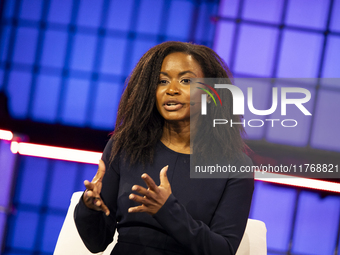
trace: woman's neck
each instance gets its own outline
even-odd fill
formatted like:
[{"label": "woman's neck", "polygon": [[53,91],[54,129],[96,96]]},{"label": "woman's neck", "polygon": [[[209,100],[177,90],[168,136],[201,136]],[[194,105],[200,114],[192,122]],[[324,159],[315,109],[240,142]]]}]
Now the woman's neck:
[{"label": "woman's neck", "polygon": [[161,138],[161,142],[166,146],[172,150],[177,152],[186,154],[190,154],[190,122],[184,123],[172,123],[166,122],[163,127],[163,133]]}]

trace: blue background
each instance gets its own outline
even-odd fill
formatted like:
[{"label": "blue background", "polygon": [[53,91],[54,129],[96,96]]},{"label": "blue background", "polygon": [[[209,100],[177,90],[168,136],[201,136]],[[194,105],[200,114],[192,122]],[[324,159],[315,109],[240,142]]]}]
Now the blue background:
[{"label": "blue background", "polygon": [[[165,0],[5,0],[1,24],[0,65],[0,90],[6,93],[9,98],[9,108],[12,118],[26,119],[44,123],[58,124],[112,131],[114,126],[118,103],[125,79],[144,52],[156,44],[169,40],[189,41],[206,45],[215,49],[227,63],[236,77],[315,78],[340,78],[340,0],[223,0],[219,1]],[[8,218],[8,230],[5,239],[4,255],[32,254],[52,254],[72,193],[83,189],[83,179],[92,179],[97,166],[31,157],[20,157],[13,202],[14,211]],[[333,254],[339,243],[340,197],[336,195],[321,196],[318,192],[257,182],[250,217],[264,221],[267,226],[268,254]],[[313,95],[309,107],[313,117],[302,122],[295,136],[283,135],[280,129],[269,129],[247,130],[250,139],[303,147],[309,147],[340,152],[340,136],[338,130],[340,123],[340,86],[337,80],[306,85]],[[267,107],[271,99],[271,85],[261,83],[261,100],[257,103]],[[0,220],[5,218],[3,213]]]}]

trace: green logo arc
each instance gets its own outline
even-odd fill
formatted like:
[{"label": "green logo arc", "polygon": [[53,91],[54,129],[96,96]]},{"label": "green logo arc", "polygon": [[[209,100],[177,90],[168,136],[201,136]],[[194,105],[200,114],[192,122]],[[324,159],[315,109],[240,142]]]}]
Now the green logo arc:
[{"label": "green logo arc", "polygon": [[213,95],[207,90],[203,88],[199,87],[197,87],[197,88],[202,90],[208,94],[213,100],[216,106],[217,106],[216,100],[215,99]]}]

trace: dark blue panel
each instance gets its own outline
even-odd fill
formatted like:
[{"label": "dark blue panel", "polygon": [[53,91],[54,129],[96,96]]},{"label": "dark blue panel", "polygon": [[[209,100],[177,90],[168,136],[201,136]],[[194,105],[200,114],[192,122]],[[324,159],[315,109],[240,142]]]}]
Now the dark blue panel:
[{"label": "dark blue panel", "polygon": [[211,22],[211,14],[213,13],[215,14],[214,10],[218,8],[217,4],[211,3],[202,3],[199,8],[198,21],[196,24],[196,37],[195,35],[196,40],[207,41],[211,40],[214,36],[215,28],[215,24]]},{"label": "dark blue panel", "polygon": [[135,41],[132,56],[132,61],[130,62],[130,66],[128,70],[128,73],[130,73],[138,62],[144,53],[146,52],[152,47],[156,45],[156,42],[149,41],[145,41],[139,40],[140,41]]},{"label": "dark blue panel", "polygon": [[46,31],[43,48],[41,63],[42,66],[46,66],[62,68],[63,67],[66,47],[67,38],[67,34],[63,32],[54,31],[48,30],[50,31]]},{"label": "dark blue panel", "polygon": [[325,60],[323,68],[323,77],[332,78],[340,78],[340,37],[338,36],[329,35],[328,37],[327,44]]},{"label": "dark blue panel", "polygon": [[319,94],[314,123],[314,129],[312,137],[311,144],[313,147],[323,149],[340,151],[340,138],[339,133],[340,119],[340,115],[338,114],[340,93],[331,91],[319,90]]},{"label": "dark blue panel", "polygon": [[70,79],[67,86],[66,98],[63,102],[62,123],[74,125],[79,126],[83,126],[86,121],[86,109],[88,100],[89,86],[89,81],[85,80]]},{"label": "dark blue panel", "polygon": [[4,11],[3,9],[4,17],[5,18],[9,18],[13,17],[14,8],[16,1],[17,0],[7,0],[4,5]]},{"label": "dark blue panel", "polygon": [[38,30],[29,28],[18,28],[17,33],[14,52],[13,61],[16,62],[20,63],[31,64],[34,62],[36,46],[37,40]]},{"label": "dark blue panel", "polygon": [[[23,163],[20,169],[20,182],[17,184],[16,203],[27,204],[39,206],[42,204],[43,197],[45,190],[45,184],[48,166],[48,160],[43,158],[29,157],[25,156],[23,159]],[[32,191],[32,185],[34,185],[34,189]]]},{"label": "dark blue panel", "polygon": [[91,71],[92,69],[94,57],[95,49],[96,37],[87,35],[77,34],[75,37],[75,42],[74,40],[72,59],[70,67],[77,70]]},{"label": "dark blue panel", "polygon": [[36,21],[40,20],[41,14],[41,10],[43,5],[42,0],[22,0],[20,13],[20,17],[21,19],[36,20]]},{"label": "dark blue panel", "polygon": [[273,23],[279,23],[281,18],[282,8],[283,4],[283,0],[278,0],[274,1],[270,0],[245,0],[244,3],[243,11],[242,15],[244,19],[246,19],[262,21]]},{"label": "dark blue panel", "polygon": [[237,13],[239,4],[239,0],[222,0],[220,1],[219,10],[219,14],[220,16],[235,17],[237,16]]},{"label": "dark blue panel", "polygon": [[317,193],[312,193],[302,192],[300,197],[296,222],[296,225],[294,233],[293,248],[292,252],[308,254],[333,254],[336,244],[337,230],[339,225],[340,205],[340,201],[339,197],[328,196],[325,198],[321,198]]},{"label": "dark blue panel", "polygon": [[79,186],[79,190],[85,190],[85,188],[83,182],[84,180],[88,180],[91,181],[95,175],[97,171],[98,167],[97,165],[89,164],[84,164],[82,170],[82,174],[81,185]]},{"label": "dark blue panel", "polygon": [[19,251],[10,251],[3,254],[6,255],[32,255],[33,253],[29,251],[24,251],[26,252],[22,251],[21,252]]},{"label": "dark blue panel", "polygon": [[0,185],[1,189],[0,196],[0,206],[7,208],[11,200],[12,187],[15,174],[16,170],[15,165],[16,158],[17,155],[12,153],[10,150],[11,142],[9,141],[4,140],[0,140]]},{"label": "dark blue panel", "polygon": [[134,2],[133,0],[127,0],[123,1],[111,1],[110,5],[110,9],[108,13],[109,15],[108,19],[107,26],[110,29],[116,29],[120,30],[125,31],[129,30],[130,23]]},{"label": "dark blue panel", "polygon": [[100,71],[104,73],[114,74],[121,75],[123,71],[123,67],[126,50],[126,44],[127,44],[125,39],[118,39],[106,37],[104,40],[104,48],[102,57],[102,61]]},{"label": "dark blue panel", "polygon": [[48,76],[40,75],[37,82],[35,93],[33,101],[33,107],[32,118],[37,121],[41,121],[45,122],[54,123],[56,120],[57,115],[58,101],[60,90],[60,86],[61,82],[60,78],[52,76]]},{"label": "dark blue panel", "polygon": [[331,21],[330,25],[330,29],[333,31],[340,31],[340,15],[338,15],[340,12],[340,2],[339,0],[335,0],[333,4],[332,13]]},{"label": "dark blue panel", "polygon": [[3,81],[4,71],[1,67],[0,70],[0,90],[1,92],[3,85]]},{"label": "dark blue panel", "polygon": [[6,60],[7,58],[8,51],[9,41],[10,36],[11,28],[10,26],[3,26],[2,29],[1,43],[0,46],[1,46],[0,51],[0,61],[2,62]]},{"label": "dark blue panel", "polygon": [[139,15],[137,25],[137,31],[140,32],[146,33],[157,34],[159,31],[160,25],[160,21],[162,14],[162,12],[163,0],[142,0],[141,3],[139,10]]},{"label": "dark blue panel", "polygon": [[[281,121],[275,121],[275,126],[267,129],[266,139],[271,142],[278,143],[286,144],[296,146],[306,146],[308,142],[311,125],[312,116],[307,116],[302,113],[300,109],[298,109],[296,105],[288,104],[286,108],[286,115],[281,115],[281,97],[278,101],[278,107],[276,111],[271,115],[266,118],[269,119],[278,119]],[[312,114],[313,110],[315,91],[312,87],[307,87],[311,94],[311,99],[307,102],[302,105]],[[292,119],[296,120],[298,124],[294,127],[285,127],[281,124],[284,119]],[[306,96],[302,93],[287,93],[287,97],[292,99],[297,98],[303,98]],[[281,96],[281,87],[289,87],[289,84],[285,85],[281,83],[281,85],[275,84],[275,87],[278,87],[278,95]],[[291,121],[283,122],[284,125],[295,125],[295,123]]]},{"label": "dark blue panel", "polygon": [[231,51],[232,43],[234,39],[234,31],[235,27],[234,23],[228,22],[223,22],[218,22],[217,25],[215,39],[214,46],[214,50],[218,53],[220,57],[222,57],[227,64],[229,64],[231,60],[230,58],[231,54]]},{"label": "dark blue panel", "polygon": [[93,114],[92,122],[91,126],[95,128],[110,130],[113,130],[117,113],[119,100],[123,89],[121,85],[109,83],[99,83],[97,89],[98,89]]},{"label": "dark blue panel", "polygon": [[34,243],[36,236],[37,232],[37,228],[39,217],[38,213],[29,212],[21,211],[19,210],[12,218],[11,227],[8,234],[7,239],[7,246],[14,248],[34,250]]},{"label": "dark blue panel", "polygon": [[22,72],[12,71],[10,74],[8,85],[9,107],[10,113],[12,117],[17,118],[25,118],[27,114],[27,110],[31,85],[30,86],[31,80],[31,74]]},{"label": "dark blue panel", "polygon": [[278,31],[274,29],[270,28],[259,27],[250,25],[242,25],[240,29],[240,34],[236,57],[235,72],[249,74],[257,76],[271,77],[271,71],[273,64],[273,60],[277,38]]},{"label": "dark blue panel", "polygon": [[167,30],[167,36],[172,37],[178,37],[182,38],[185,40],[189,39],[188,38],[190,33],[193,10],[194,6],[192,2],[188,1],[183,1],[173,0],[172,2],[171,0],[171,5],[169,13],[168,23]]},{"label": "dark blue panel", "polygon": [[286,23],[290,25],[295,25],[299,26],[315,28],[322,29],[326,26],[328,11],[329,4],[329,0],[313,0],[313,3],[309,0],[295,0],[288,2],[288,7],[286,19]]},{"label": "dark blue panel", "polygon": [[317,77],[317,73],[319,65],[322,42],[323,36],[320,34],[291,31],[287,30],[288,31],[284,31],[282,49],[280,53],[280,59],[278,71],[278,77],[287,78],[312,78]]},{"label": "dark blue panel", "polygon": [[1,67],[0,69],[0,91],[2,90],[4,75],[4,71]]},{"label": "dark blue panel", "polygon": [[256,182],[253,198],[251,218],[257,219],[265,222],[267,230],[267,247],[272,249],[287,250],[292,223],[294,206],[296,193],[294,189],[287,187],[278,187],[262,182]]},{"label": "dark blue panel", "polygon": [[77,23],[82,26],[88,26],[95,27],[99,26],[101,16],[101,11],[103,3],[103,0],[95,0],[97,1],[89,0],[83,0],[81,1],[80,2],[79,11]]},{"label": "dark blue panel", "polygon": [[52,182],[50,186],[50,190],[48,202],[48,206],[54,208],[63,209],[67,209],[70,203],[70,199],[74,190],[75,178],[79,178],[76,176],[78,164],[77,163],[65,161],[56,160],[54,165],[53,170]]},{"label": "dark blue panel", "polygon": [[88,180],[91,181],[95,175],[97,171],[98,165],[90,164],[79,164],[79,166],[78,175],[76,176],[75,185],[74,191],[81,191],[85,190],[84,181],[84,180]]},{"label": "dark blue panel", "polygon": [[6,252],[2,255],[32,255],[33,253],[29,251],[20,251],[22,252],[18,251],[8,251],[10,252]]},{"label": "dark blue panel", "polygon": [[2,243],[4,239],[5,230],[7,215],[5,213],[1,212],[0,213],[0,247],[4,247],[2,245]]},{"label": "dark blue panel", "polygon": [[70,23],[72,6],[74,1],[66,0],[51,0],[50,9],[49,7],[48,21],[53,22],[61,23],[66,24]]},{"label": "dark blue panel", "polygon": [[62,225],[64,221],[65,216],[61,216],[47,215],[46,220],[44,226],[44,230],[43,234],[42,239],[41,251],[46,252],[52,254],[54,250]]}]

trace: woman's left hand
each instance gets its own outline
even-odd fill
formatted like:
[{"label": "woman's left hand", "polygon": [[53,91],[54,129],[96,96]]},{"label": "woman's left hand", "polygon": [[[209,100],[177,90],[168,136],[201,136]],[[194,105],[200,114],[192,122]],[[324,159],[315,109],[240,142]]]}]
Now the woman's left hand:
[{"label": "woman's left hand", "polygon": [[140,206],[130,207],[128,210],[129,213],[141,212],[145,212],[152,215],[156,214],[158,211],[164,204],[172,192],[171,191],[171,187],[167,177],[168,166],[164,166],[160,172],[160,184],[158,187],[153,180],[148,174],[145,173],[140,177],[144,180],[148,187],[148,189],[138,185],[134,185],[132,188],[133,191],[136,191],[143,196],[141,196],[134,194],[130,194],[129,199],[142,204]]}]

